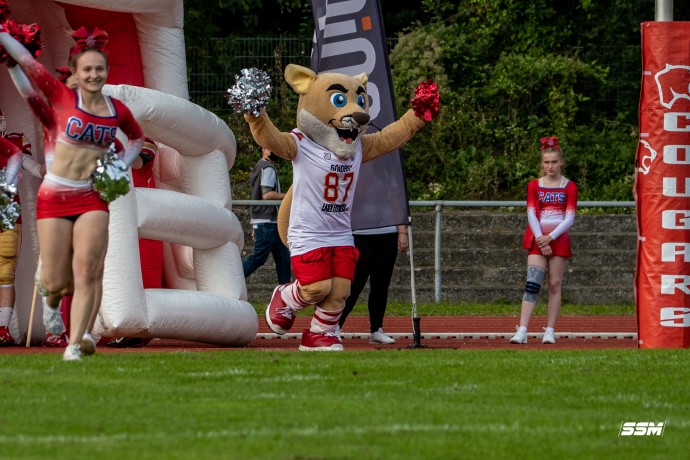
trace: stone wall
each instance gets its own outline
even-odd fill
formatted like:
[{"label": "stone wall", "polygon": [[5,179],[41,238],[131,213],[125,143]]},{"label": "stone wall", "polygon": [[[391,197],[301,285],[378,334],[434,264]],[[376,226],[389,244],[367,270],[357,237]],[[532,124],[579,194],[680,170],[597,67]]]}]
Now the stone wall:
[{"label": "stone wall", "polygon": [[[445,207],[442,214],[441,267],[441,302],[500,302],[519,303],[524,287],[526,271],[526,252],[521,246],[526,223],[525,212],[465,211]],[[597,215],[580,213],[576,218],[571,234],[574,255],[567,265],[563,285],[563,301],[567,303],[594,304],[633,303],[633,281],[636,253],[636,228],[634,214]],[[418,303],[430,303],[435,301],[434,237],[436,216],[434,211],[415,211],[413,207],[413,236],[416,296]],[[247,280],[249,301],[253,303],[266,303],[277,282],[273,260],[269,257],[268,262]],[[390,289],[390,301],[411,302],[409,256],[399,255]],[[243,223],[246,237],[243,258],[252,252],[251,229],[246,211],[236,208],[237,215]],[[359,299],[366,302],[367,288]],[[544,288],[541,297],[542,302],[546,299]]]}]

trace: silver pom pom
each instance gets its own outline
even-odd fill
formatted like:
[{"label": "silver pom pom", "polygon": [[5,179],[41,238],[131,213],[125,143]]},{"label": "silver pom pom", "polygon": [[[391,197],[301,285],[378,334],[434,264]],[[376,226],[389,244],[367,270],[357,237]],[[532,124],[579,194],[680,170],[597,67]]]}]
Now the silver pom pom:
[{"label": "silver pom pom", "polygon": [[114,144],[111,144],[108,150],[104,155],[102,159],[98,159],[96,169],[93,174],[93,189],[100,193],[102,199],[109,203],[113,201],[120,196],[127,194],[130,189],[129,177],[127,174],[127,166],[119,156],[115,150]]},{"label": "silver pom pom", "polygon": [[20,214],[20,206],[14,199],[17,193],[17,186],[12,183],[8,183],[7,178],[7,168],[2,168],[0,171],[0,230],[4,231],[14,229],[17,220]]},{"label": "silver pom pom", "polygon": [[236,113],[245,113],[259,116],[261,108],[266,107],[268,104],[272,90],[269,75],[264,71],[254,68],[240,70],[242,75],[235,75],[236,81],[234,86],[227,90],[228,94],[228,102],[233,108]]}]

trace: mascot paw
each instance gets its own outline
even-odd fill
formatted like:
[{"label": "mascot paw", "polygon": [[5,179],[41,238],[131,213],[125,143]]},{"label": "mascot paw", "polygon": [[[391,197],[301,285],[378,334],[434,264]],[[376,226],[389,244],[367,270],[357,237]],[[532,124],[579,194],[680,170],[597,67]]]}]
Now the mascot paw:
[{"label": "mascot paw", "polygon": [[259,117],[260,110],[268,105],[272,89],[269,75],[264,71],[255,68],[241,69],[241,75],[236,75],[236,82],[234,86],[227,90],[228,94],[228,102],[236,113],[252,114]]},{"label": "mascot paw", "polygon": [[419,84],[415,90],[415,95],[411,102],[412,107],[416,116],[423,119],[424,121],[429,122],[438,116],[440,107],[440,96],[437,82],[430,80]]}]

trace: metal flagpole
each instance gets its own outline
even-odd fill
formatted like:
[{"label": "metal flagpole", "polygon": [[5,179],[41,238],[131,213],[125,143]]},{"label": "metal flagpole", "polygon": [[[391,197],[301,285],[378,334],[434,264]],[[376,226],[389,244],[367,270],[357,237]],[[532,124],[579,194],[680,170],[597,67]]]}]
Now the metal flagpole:
[{"label": "metal flagpole", "polygon": [[415,275],[414,264],[412,230],[412,226],[408,224],[407,228],[409,245],[410,275],[411,288],[412,310],[413,334],[413,343],[407,348],[425,348],[425,345],[421,345],[421,338],[420,319],[417,314],[416,297]]},{"label": "metal flagpole", "polygon": [[673,0],[656,0],[655,7],[655,21],[673,21]]}]

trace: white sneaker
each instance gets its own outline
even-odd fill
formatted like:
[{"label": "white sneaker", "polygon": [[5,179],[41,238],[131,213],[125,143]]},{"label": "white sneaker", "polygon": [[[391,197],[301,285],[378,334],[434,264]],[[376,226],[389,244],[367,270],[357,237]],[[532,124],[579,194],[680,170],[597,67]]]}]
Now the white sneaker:
[{"label": "white sneaker", "polygon": [[545,327],[547,328],[544,328],[544,333],[542,343],[545,344],[555,344],[554,332],[554,328],[549,327]]},{"label": "white sneaker", "polygon": [[96,343],[92,336],[88,333],[85,333],[82,338],[79,345],[81,354],[86,355],[93,355],[96,351]]},{"label": "white sneaker", "polygon": [[334,333],[342,342],[342,338],[343,339],[341,335],[342,330],[340,325],[337,325]]},{"label": "white sneaker", "polygon": [[517,330],[516,334],[510,339],[510,343],[517,344],[526,344],[527,342],[527,328],[522,326],[516,326],[516,330]]},{"label": "white sneaker", "polygon": [[369,343],[392,344],[396,342],[395,340],[384,332],[382,328],[379,328],[376,332],[371,333]]},{"label": "white sneaker", "polygon": [[65,350],[63,356],[63,361],[81,361],[81,357],[80,344],[76,344],[72,345],[68,345]]},{"label": "white sneaker", "polygon": [[54,335],[60,335],[65,331],[65,327],[61,316],[59,308],[52,308],[44,305],[43,312],[43,320],[46,331]]}]

